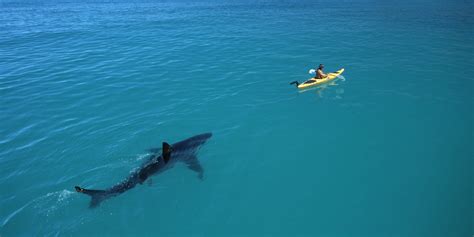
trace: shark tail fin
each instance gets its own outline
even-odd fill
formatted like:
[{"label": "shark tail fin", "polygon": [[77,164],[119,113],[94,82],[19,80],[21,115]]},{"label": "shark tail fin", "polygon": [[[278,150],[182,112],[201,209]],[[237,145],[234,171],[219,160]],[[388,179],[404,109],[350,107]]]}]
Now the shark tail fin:
[{"label": "shark tail fin", "polygon": [[167,144],[169,143],[163,142],[162,145],[162,155],[165,162],[166,164],[169,160],[171,155],[172,149],[171,145]]},{"label": "shark tail fin", "polygon": [[75,186],[75,190],[80,193],[82,193],[90,196],[91,198],[90,206],[88,207],[92,208],[97,207],[105,198],[106,191],[104,190],[91,190],[82,188],[78,186]]}]

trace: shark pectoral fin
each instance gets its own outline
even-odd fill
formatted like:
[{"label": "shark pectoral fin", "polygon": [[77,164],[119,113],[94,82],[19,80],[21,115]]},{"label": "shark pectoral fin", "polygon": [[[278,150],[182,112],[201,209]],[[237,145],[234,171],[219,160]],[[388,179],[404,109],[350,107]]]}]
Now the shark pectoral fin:
[{"label": "shark pectoral fin", "polygon": [[191,156],[193,157],[189,157],[185,162],[188,168],[198,173],[198,178],[202,180],[203,180],[203,175],[204,171],[199,161],[196,156]]},{"label": "shark pectoral fin", "polygon": [[172,148],[168,143],[164,142],[162,144],[162,156],[165,163],[168,163],[169,160],[171,155],[172,149]]},{"label": "shark pectoral fin", "polygon": [[201,180],[203,180],[203,174],[204,172],[202,166],[198,163],[193,163],[195,164],[188,165],[188,168],[198,173],[198,178]]}]

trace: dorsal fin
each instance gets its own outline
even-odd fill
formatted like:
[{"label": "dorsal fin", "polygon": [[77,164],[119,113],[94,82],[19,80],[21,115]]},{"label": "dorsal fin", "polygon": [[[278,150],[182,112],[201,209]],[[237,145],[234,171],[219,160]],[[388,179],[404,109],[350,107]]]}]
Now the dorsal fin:
[{"label": "dorsal fin", "polygon": [[166,162],[164,163],[168,163],[171,154],[172,148],[168,143],[164,142],[162,144],[162,154],[163,160]]}]

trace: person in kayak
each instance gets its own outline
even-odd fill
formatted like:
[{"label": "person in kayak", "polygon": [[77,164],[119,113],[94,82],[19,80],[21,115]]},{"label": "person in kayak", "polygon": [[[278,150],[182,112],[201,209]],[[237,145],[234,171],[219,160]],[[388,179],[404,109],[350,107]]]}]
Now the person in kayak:
[{"label": "person in kayak", "polygon": [[316,76],[313,78],[318,79],[322,79],[328,76],[328,75],[323,72],[324,65],[322,64],[320,64],[316,72]]},{"label": "person in kayak", "polygon": [[[310,74],[315,73],[316,75],[312,78],[306,81],[301,84],[309,84],[314,83],[319,79],[323,79],[328,77],[328,74],[325,74],[323,71],[324,65],[322,64],[321,63],[316,71],[316,73],[312,68],[309,72]],[[297,88],[300,84],[298,81],[294,81],[289,84],[291,85],[295,84]]]}]

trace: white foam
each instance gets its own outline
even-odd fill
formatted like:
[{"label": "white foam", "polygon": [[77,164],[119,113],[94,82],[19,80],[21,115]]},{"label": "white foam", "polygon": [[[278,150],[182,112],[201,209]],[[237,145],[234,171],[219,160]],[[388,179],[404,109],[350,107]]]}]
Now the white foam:
[{"label": "white foam", "polygon": [[[14,217],[22,211],[27,207],[31,205],[35,208],[44,210],[47,217],[53,211],[55,211],[59,207],[68,203],[68,199],[76,192],[74,192],[67,190],[63,190],[61,191],[51,192],[39,197],[35,198],[13,212],[3,221],[2,226],[4,226]],[[55,204],[51,204],[51,202],[55,202]],[[48,208],[44,208],[45,205]]]}]

